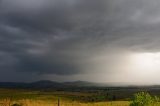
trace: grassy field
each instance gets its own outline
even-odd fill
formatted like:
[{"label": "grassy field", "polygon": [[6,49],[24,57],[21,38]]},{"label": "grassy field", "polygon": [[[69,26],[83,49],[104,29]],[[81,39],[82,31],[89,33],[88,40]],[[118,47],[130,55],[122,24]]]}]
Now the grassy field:
[{"label": "grassy field", "polygon": [[[127,101],[125,98],[121,100],[111,100],[105,99],[99,95],[94,94],[96,93],[84,92],[79,92],[61,91],[45,91],[33,90],[15,89],[4,89],[0,88],[0,106],[129,106],[130,104],[130,100]],[[160,106],[160,102],[159,104],[153,105],[156,106]],[[96,96],[96,100],[95,98]],[[128,94],[128,91],[127,92]],[[89,99],[90,98],[92,99]],[[93,99],[95,100],[92,100]]]},{"label": "grassy field", "polygon": [[[23,106],[58,106],[58,102],[55,100],[51,101],[43,100],[37,100],[25,99],[14,101],[9,99],[5,99],[0,101],[0,106],[13,106],[11,105],[20,106],[18,105]],[[108,102],[104,102],[88,103],[83,103],[75,101],[74,102],[66,101],[60,101],[59,106],[129,106],[129,102],[125,101],[120,101]]]},{"label": "grassy field", "polygon": [[84,97],[85,98],[92,96],[94,94],[88,93],[70,92],[55,91],[49,92],[35,91],[31,90],[13,89],[0,89],[0,106],[35,106],[58,106],[58,99],[59,101],[60,106],[129,106],[129,102],[127,101],[112,101],[94,102],[82,102],[82,100],[80,100]]}]

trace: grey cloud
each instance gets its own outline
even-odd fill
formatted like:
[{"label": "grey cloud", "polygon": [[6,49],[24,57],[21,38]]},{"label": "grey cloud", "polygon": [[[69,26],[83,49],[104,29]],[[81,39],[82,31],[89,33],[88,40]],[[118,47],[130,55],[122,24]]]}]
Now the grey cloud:
[{"label": "grey cloud", "polygon": [[[108,71],[112,70],[110,60],[104,61],[100,58],[105,55],[109,55],[104,58],[109,58],[110,54],[115,53],[115,49],[120,55],[122,50],[129,51],[148,51],[155,52],[160,50],[159,45],[160,45],[159,41],[160,15],[159,9],[160,2],[157,0],[110,0],[94,0],[90,1],[82,0],[20,0],[0,0],[0,52],[4,52],[9,57],[3,58],[6,56],[0,56],[1,61],[0,66],[2,70],[10,70],[18,73],[21,72],[25,72],[43,74],[50,74],[69,75],[73,74],[86,73],[94,71],[97,71],[92,68],[88,68],[94,65],[100,68],[93,58],[97,57],[100,65],[102,61],[108,63]],[[9,64],[7,69],[4,64]],[[7,63],[7,60],[11,60],[11,62]]]}]

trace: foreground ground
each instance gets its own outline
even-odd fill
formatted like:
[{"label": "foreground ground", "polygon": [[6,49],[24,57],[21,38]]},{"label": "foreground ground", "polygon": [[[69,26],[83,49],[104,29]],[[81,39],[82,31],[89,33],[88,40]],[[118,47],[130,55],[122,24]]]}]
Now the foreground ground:
[{"label": "foreground ground", "polygon": [[[17,106],[19,105],[22,106],[58,106],[58,102],[53,100],[53,101],[37,100],[30,100],[24,99],[26,100],[11,101],[8,99],[4,99],[6,100],[1,100],[0,102],[0,106],[13,106],[11,105],[15,106],[13,105]],[[72,102],[66,101],[61,101],[59,104],[59,106],[129,106],[129,102],[125,101],[120,101],[108,102],[104,102],[88,103],[81,103],[76,101]],[[15,105],[16,103],[17,105]]]},{"label": "foreground ground", "polygon": [[[108,89],[102,92],[99,90],[94,91],[89,89],[90,90],[73,91],[69,90],[65,91],[54,91],[56,90],[50,91],[35,90],[17,89],[4,89],[0,88],[0,106],[129,106],[130,102],[130,101],[129,97],[125,98],[127,97],[124,98],[124,95],[128,95],[134,91],[135,92],[136,92],[135,90],[131,91],[132,90],[126,90],[119,88],[115,90],[108,90]],[[155,106],[160,106],[160,104],[159,104]],[[115,95],[110,95],[110,94],[114,94]],[[118,92],[121,91],[122,93]],[[104,95],[105,93],[106,95],[106,96]],[[117,96],[118,94],[119,96],[119,97]],[[156,92],[158,92],[157,90]],[[59,104],[58,102],[59,100]]]},{"label": "foreground ground", "polygon": [[59,106],[129,106],[129,102],[127,101],[98,101],[85,101],[85,99],[83,103],[82,99],[84,96],[84,99],[89,97],[93,95],[92,93],[88,93],[74,92],[54,91],[50,92],[36,91],[31,90],[13,89],[0,89],[0,106],[36,106],[58,106],[58,100],[59,102]]}]

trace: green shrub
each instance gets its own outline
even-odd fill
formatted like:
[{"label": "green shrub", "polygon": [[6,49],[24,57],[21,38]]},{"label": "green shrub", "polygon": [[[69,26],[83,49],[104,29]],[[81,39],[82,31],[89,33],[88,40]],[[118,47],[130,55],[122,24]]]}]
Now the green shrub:
[{"label": "green shrub", "polygon": [[156,97],[152,97],[149,93],[145,92],[141,92],[134,94],[134,97],[130,105],[131,106],[153,106],[157,104],[159,100],[159,98],[155,96]]}]

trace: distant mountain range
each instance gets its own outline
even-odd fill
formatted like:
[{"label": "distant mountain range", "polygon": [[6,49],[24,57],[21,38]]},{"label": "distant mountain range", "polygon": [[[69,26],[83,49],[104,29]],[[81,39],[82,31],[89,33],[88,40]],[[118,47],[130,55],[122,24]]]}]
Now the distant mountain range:
[{"label": "distant mountain range", "polygon": [[[96,83],[84,81],[80,81],[68,82],[58,82],[47,80],[39,80],[41,81],[27,83],[23,82],[0,82],[0,88],[13,88],[28,89],[41,89],[45,90],[50,89],[48,90],[52,89],[51,90],[57,89],[55,90],[71,89],[85,87],[148,87],[146,86],[141,85],[141,86],[136,85],[138,86],[135,85],[127,86],[127,84],[121,83]],[[160,86],[159,85],[155,85],[153,86],[148,86],[151,87],[157,87],[159,88]]]},{"label": "distant mountain range", "polygon": [[28,83],[20,82],[0,82],[0,88],[26,88],[30,89],[28,88],[35,89],[45,89],[43,88],[48,89],[60,88],[64,88],[79,87],[85,87],[98,86],[102,86],[101,84],[89,82],[83,81],[66,82],[56,82],[48,80],[42,80],[40,81]]}]

